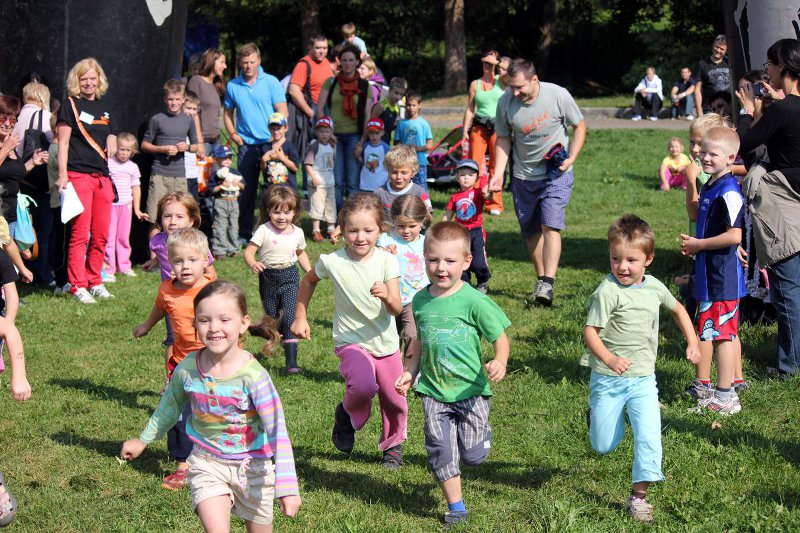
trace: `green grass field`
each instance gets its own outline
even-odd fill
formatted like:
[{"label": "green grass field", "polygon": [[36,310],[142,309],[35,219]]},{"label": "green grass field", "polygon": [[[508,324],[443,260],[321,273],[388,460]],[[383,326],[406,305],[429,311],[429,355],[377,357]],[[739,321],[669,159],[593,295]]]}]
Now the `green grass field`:
[{"label": "green grass field", "polygon": [[[715,416],[687,413],[691,403],[680,394],[694,374],[682,356],[683,346],[677,328],[664,317],[657,372],[661,391],[665,482],[653,486],[649,499],[655,506],[655,525],[648,529],[629,520],[623,507],[629,488],[633,441],[629,432],[616,452],[601,458],[590,448],[584,415],[588,400],[588,372],[577,365],[583,349],[581,332],[587,298],[608,271],[605,231],[616,216],[633,211],[649,221],[657,234],[657,250],[651,273],[668,283],[692,265],[678,253],[677,235],[687,227],[681,192],[659,193],[656,169],[672,132],[651,130],[590,131],[576,170],[576,181],[563,238],[564,250],[552,309],[528,308],[523,300],[534,279],[512,211],[486,221],[490,262],[494,273],[489,294],[510,316],[511,355],[507,379],[493,386],[493,449],[485,466],[464,469],[463,487],[470,520],[460,531],[800,531],[800,411],[797,380],[775,381],[766,376],[774,357],[776,326],[742,327],[746,375],[753,388],[742,395],[743,412],[712,427]],[[20,405],[10,398],[7,373],[0,392],[0,469],[20,502],[19,516],[9,531],[43,532],[172,531],[190,532],[202,529],[191,510],[189,493],[169,493],[159,488],[160,478],[171,469],[164,440],[156,443],[131,465],[116,461],[122,440],[137,436],[156,404],[163,381],[162,325],[141,340],[133,340],[131,330],[146,317],[157,293],[158,274],[141,274],[109,286],[117,299],[94,306],[80,306],[69,299],[35,291],[27,295],[18,320],[25,342],[32,399]],[[309,312],[314,339],[300,343],[300,360],[305,372],[293,378],[284,375],[282,356],[263,361],[280,390],[295,451],[304,504],[295,520],[275,519],[280,531],[435,531],[445,504],[426,468],[420,400],[412,397],[404,468],[389,472],[378,466],[379,415],[358,436],[352,456],[339,454],[329,441],[334,408],[344,392],[331,342],[332,293],[330,284],[322,282]],[[239,258],[216,263],[220,277],[235,280],[247,288],[252,316],[261,316],[256,279]],[[333,246],[309,244],[312,261]],[[445,191],[432,194],[439,214],[447,197]],[[247,340],[249,350],[258,351],[258,339]],[[244,530],[237,519],[233,530]]]}]

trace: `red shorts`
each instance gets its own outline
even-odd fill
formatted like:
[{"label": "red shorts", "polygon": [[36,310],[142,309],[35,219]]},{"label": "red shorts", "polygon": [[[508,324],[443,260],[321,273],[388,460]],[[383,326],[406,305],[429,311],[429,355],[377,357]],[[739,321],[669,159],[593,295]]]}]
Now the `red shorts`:
[{"label": "red shorts", "polygon": [[738,325],[739,299],[727,301],[702,301],[698,304],[696,320],[696,328],[701,341],[709,341],[732,340],[738,336]]}]

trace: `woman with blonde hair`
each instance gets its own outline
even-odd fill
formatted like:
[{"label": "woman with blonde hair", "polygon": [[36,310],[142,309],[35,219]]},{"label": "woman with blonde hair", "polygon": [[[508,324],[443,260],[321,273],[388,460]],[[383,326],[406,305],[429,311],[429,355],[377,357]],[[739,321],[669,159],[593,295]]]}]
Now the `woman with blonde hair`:
[{"label": "woman with blonde hair", "polygon": [[107,299],[113,297],[102,283],[101,273],[108,234],[112,206],[115,196],[109,173],[107,159],[115,154],[117,146],[116,135],[117,130],[109,103],[101,99],[108,89],[108,81],[100,64],[93,58],[85,58],[74,65],[67,76],[68,97],[64,100],[59,111],[56,130],[59,147],[58,156],[58,190],[65,190],[69,183],[74,189],[84,208],[83,212],[69,222],[72,230],[68,250],[67,269],[71,292],[77,301],[83,304],[97,303],[95,298]]}]

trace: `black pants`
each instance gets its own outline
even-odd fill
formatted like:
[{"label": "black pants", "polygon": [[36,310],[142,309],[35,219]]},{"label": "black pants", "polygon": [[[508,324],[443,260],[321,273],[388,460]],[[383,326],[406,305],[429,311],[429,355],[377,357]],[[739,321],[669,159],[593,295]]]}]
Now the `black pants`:
[{"label": "black pants", "polygon": [[478,284],[488,282],[491,276],[485,251],[485,232],[483,227],[469,229],[470,237],[470,249],[472,257],[472,261],[469,268],[462,273],[461,279],[468,283],[471,281],[471,273],[474,273]]},{"label": "black pants", "polygon": [[265,314],[280,320],[279,330],[282,336],[282,342],[297,339],[290,331],[290,327],[294,320],[299,286],[299,273],[295,264],[290,267],[281,269],[267,269],[259,274],[259,292]]},{"label": "black pants", "polygon": [[51,209],[52,217],[52,231],[50,237],[49,255],[50,265],[54,272],[56,284],[60,287],[68,283],[67,268],[67,247],[70,241],[71,235],[71,224],[63,224],[61,221],[61,207]]},{"label": "black pants", "polygon": [[191,407],[189,402],[187,401],[182,414],[178,422],[168,431],[167,438],[168,451],[171,457],[178,462],[185,462],[193,449],[193,444],[186,432],[186,422],[191,412]]},{"label": "black pants", "polygon": [[641,93],[636,93],[635,97],[634,114],[641,116],[643,109],[649,112],[652,117],[657,117],[662,106],[662,100],[657,95],[653,94],[646,97],[641,95]]}]

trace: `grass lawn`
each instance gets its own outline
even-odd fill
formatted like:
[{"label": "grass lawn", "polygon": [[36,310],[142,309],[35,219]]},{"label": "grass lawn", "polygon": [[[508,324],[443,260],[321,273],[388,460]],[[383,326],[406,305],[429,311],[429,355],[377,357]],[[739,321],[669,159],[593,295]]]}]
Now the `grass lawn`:
[{"label": "grass lawn", "polygon": [[[607,273],[606,227],[619,215],[633,211],[649,221],[657,234],[657,250],[651,273],[668,283],[691,266],[678,252],[677,235],[687,227],[681,192],[659,193],[656,170],[671,132],[652,130],[589,131],[586,146],[577,166],[573,200],[569,206],[554,308],[527,308],[523,296],[530,291],[534,277],[512,211],[486,222],[492,277],[490,295],[510,316],[511,355],[507,379],[493,386],[493,450],[485,466],[464,468],[463,487],[470,520],[463,531],[639,531],[645,529],[629,520],[622,507],[629,491],[633,441],[629,431],[616,452],[602,458],[590,448],[584,414],[588,401],[588,372],[577,365],[583,349],[581,332],[587,298]],[[20,502],[19,516],[10,531],[106,532],[111,531],[198,531],[201,525],[191,511],[189,493],[169,493],[159,488],[161,477],[171,469],[163,439],[130,465],[116,462],[122,440],[138,435],[156,404],[163,381],[163,326],[157,326],[148,337],[135,341],[130,332],[149,314],[159,282],[158,274],[141,274],[109,286],[117,298],[89,307],[39,291],[27,294],[18,320],[25,342],[33,399],[21,405],[10,399],[8,374],[2,381],[0,469]],[[655,505],[655,531],[800,531],[800,411],[797,380],[775,381],[765,376],[775,350],[775,326],[742,327],[746,374],[753,388],[742,396],[743,413],[728,419],[687,413],[690,402],[680,394],[694,374],[682,356],[683,346],[676,326],[664,317],[657,370],[662,405],[665,483],[655,484],[648,499]],[[353,455],[340,455],[329,442],[334,408],[344,392],[331,342],[332,290],[325,281],[318,288],[309,314],[314,339],[300,343],[301,375],[286,377],[281,355],[264,361],[281,394],[295,451],[304,504],[296,520],[275,519],[280,531],[435,531],[445,504],[426,467],[420,400],[411,397],[406,466],[397,471],[384,471],[378,464],[379,415],[359,433]],[[235,280],[247,288],[252,316],[261,316],[256,279],[239,259],[217,262],[220,277]],[[333,246],[309,244],[312,261]],[[439,214],[447,196],[441,190],[432,194]],[[256,353],[259,339],[248,339],[247,348]]]}]

